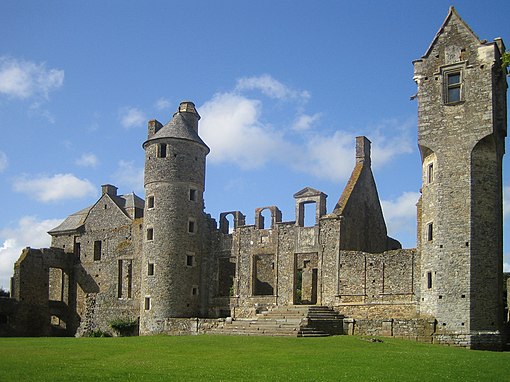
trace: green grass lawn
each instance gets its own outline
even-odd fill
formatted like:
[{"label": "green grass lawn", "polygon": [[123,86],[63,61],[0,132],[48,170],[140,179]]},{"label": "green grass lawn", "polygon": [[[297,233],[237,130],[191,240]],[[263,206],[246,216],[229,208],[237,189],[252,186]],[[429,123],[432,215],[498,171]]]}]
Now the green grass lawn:
[{"label": "green grass lawn", "polygon": [[384,338],[383,343],[373,343],[354,336],[341,336],[321,338],[288,338],[225,336],[185,336],[181,337],[155,336],[149,337],[98,338],[0,338],[0,381],[149,381],[184,381],[188,380],[217,381],[330,381],[338,380],[367,381],[510,381],[510,352],[495,352],[477,351]]}]

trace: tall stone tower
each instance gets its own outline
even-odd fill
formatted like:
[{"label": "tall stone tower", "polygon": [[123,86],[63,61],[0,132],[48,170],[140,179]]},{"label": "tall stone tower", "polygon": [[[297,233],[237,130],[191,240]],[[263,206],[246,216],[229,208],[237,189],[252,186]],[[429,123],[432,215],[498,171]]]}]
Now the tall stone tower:
[{"label": "tall stone tower", "polygon": [[500,346],[503,315],[502,308],[502,160],[506,130],[506,70],[502,68],[501,55],[505,48],[501,38],[491,42],[481,41],[452,7],[446,19],[424,56],[414,62],[414,78],[418,85],[418,140],[422,161],[423,181],[418,224],[418,244],[421,255],[421,313],[435,317],[437,321],[437,342],[461,344],[476,348],[494,348]]},{"label": "tall stone tower", "polygon": [[192,102],[182,102],[172,120],[164,126],[154,119],[148,123],[148,139],[143,145],[145,152],[145,173],[144,184],[146,200],[143,226],[144,234],[142,261],[141,293],[140,334],[153,334],[163,331],[165,319],[169,317],[198,317],[200,310],[200,272],[203,248],[202,233],[204,229],[204,209],[203,194],[205,186],[205,162],[209,149],[198,135],[198,122],[200,118]]}]

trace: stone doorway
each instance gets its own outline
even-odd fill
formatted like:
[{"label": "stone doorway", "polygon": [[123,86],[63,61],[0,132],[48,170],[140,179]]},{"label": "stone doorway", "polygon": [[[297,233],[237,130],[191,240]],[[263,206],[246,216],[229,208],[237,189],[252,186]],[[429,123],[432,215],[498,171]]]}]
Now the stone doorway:
[{"label": "stone doorway", "polygon": [[296,254],[295,264],[294,289],[294,305],[313,305],[317,304],[318,277],[317,254],[315,253],[309,253],[307,254]]}]

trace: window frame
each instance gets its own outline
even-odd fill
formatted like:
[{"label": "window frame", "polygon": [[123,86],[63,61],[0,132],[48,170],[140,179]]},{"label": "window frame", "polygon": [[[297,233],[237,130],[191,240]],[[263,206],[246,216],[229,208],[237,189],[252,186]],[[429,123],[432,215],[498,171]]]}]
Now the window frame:
[{"label": "window frame", "polygon": [[[443,84],[443,100],[445,105],[455,105],[464,102],[465,98],[464,97],[464,71],[465,63],[457,64],[453,66],[449,66],[441,69],[442,78]],[[452,99],[450,92],[458,88],[458,98]],[[458,75],[458,82],[449,83],[451,78]]]}]

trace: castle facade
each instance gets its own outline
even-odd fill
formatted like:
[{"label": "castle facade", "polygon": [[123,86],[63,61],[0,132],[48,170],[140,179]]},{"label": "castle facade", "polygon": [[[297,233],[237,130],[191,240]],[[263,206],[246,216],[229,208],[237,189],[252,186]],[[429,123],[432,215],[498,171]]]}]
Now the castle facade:
[{"label": "castle facade", "polygon": [[[182,102],[171,120],[164,125],[155,120],[149,121],[147,139],[142,146],[145,152],[144,200],[133,193],[119,196],[116,186],[103,184],[101,197],[95,204],[75,213],[51,230],[52,248],[38,249],[26,248],[15,265],[10,299],[0,299],[0,335],[85,335],[96,330],[109,331],[112,320],[136,320],[139,335],[207,332],[284,307],[325,306],[344,318],[340,333],[390,335],[477,348],[500,348],[504,341],[504,319],[502,253],[502,160],[506,130],[506,69],[502,67],[501,56],[505,49],[502,39],[482,42],[452,8],[424,56],[414,62],[414,78],[418,86],[418,141],[422,165],[422,195],[418,203],[417,249],[402,249],[398,241],[388,236],[371,167],[370,142],[365,136],[356,138],[356,163],[350,178],[333,211],[326,211],[326,194],[307,186],[294,194],[295,214],[292,221],[283,221],[278,206],[267,206],[255,209],[255,225],[247,225],[242,211],[224,211],[217,221],[204,211],[205,167],[209,148],[199,135],[199,115],[193,102]],[[305,217],[309,204],[314,205],[314,224],[307,226]]]}]

